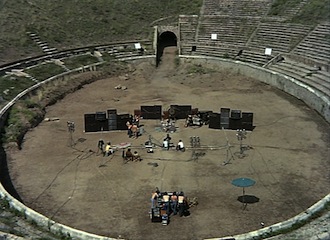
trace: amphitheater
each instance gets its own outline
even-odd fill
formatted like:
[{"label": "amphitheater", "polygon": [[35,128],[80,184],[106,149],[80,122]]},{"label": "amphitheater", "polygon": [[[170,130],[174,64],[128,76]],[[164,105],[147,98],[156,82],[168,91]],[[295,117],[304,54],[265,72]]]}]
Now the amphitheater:
[{"label": "amphitheater", "polygon": [[[224,239],[330,239],[330,215],[329,211],[330,167],[330,20],[312,21],[308,24],[295,21],[315,0],[287,0],[283,11],[275,12],[276,1],[266,0],[208,0],[196,1],[198,12],[150,19],[147,33],[140,38],[105,39],[97,43],[71,43],[69,47],[47,38],[43,28],[36,29],[28,28],[23,38],[33,47],[20,46],[27,51],[19,52],[1,48],[0,84],[1,128],[1,186],[0,239]],[[190,105],[201,110],[219,111],[221,107],[253,112],[253,127],[244,140],[246,148],[242,154],[236,131],[224,129],[212,129],[208,127],[184,127],[184,120],[176,120],[176,132],[170,132],[173,140],[183,139],[187,147],[186,152],[166,151],[157,146],[151,155],[143,145],[150,138],[158,144],[165,136],[160,119],[142,119],[144,133],[137,139],[129,139],[125,131],[109,131],[85,132],[84,114],[115,109],[122,113],[131,113],[143,105],[162,105],[165,114],[172,104]],[[191,199],[198,199],[198,204],[192,205],[187,216],[170,216],[169,225],[149,221],[150,195],[156,187],[164,191],[183,191]],[[132,149],[138,150],[143,160],[137,163],[124,163],[120,150],[110,157],[104,157],[98,152],[97,143],[100,138],[116,144],[129,143]],[[241,177],[255,179],[255,185],[243,190],[232,185],[232,180]],[[23,1],[32,12],[45,11],[47,6],[36,1]],[[196,151],[189,143],[192,136],[200,136],[202,148]],[[69,131],[67,122],[75,122],[75,132]],[[11,4],[3,0],[2,7]],[[251,200],[242,204],[245,196]],[[96,12],[101,10],[91,7]]]}]

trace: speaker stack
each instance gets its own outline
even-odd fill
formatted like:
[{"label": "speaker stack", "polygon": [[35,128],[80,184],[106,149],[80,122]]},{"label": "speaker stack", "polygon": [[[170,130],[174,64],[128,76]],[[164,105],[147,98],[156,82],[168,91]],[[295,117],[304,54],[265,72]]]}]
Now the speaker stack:
[{"label": "speaker stack", "polygon": [[141,115],[143,118],[144,119],[161,119],[162,115],[162,106],[160,105],[155,105],[153,106],[141,106]]},{"label": "speaker stack", "polygon": [[214,129],[221,129],[221,123],[220,125],[221,119],[221,114],[219,113],[211,113],[209,116],[209,128]]},{"label": "speaker stack", "polygon": [[242,115],[241,110],[231,110],[231,112],[229,122],[229,128],[233,130],[242,129]]},{"label": "speaker stack", "polygon": [[132,122],[130,121],[132,120],[130,114],[126,113],[122,114],[117,114],[117,130],[127,130],[127,124],[126,126],[127,121],[128,121]]},{"label": "speaker stack", "polygon": [[220,119],[220,128],[229,129],[229,124],[230,112],[230,108],[221,108],[220,111],[221,116]]},{"label": "speaker stack", "polygon": [[169,111],[170,116],[171,118],[180,119],[185,119],[191,114],[192,110],[192,106],[190,105],[171,105]]},{"label": "speaker stack", "polygon": [[108,131],[109,129],[108,121],[107,119],[106,112],[96,112],[95,116],[97,127],[97,131]]},{"label": "speaker stack", "polygon": [[108,111],[107,109],[108,119],[108,124],[110,132],[112,130],[117,130],[117,110],[115,109],[109,109]]},{"label": "speaker stack", "polygon": [[97,125],[96,114],[94,113],[90,113],[88,114],[84,114],[84,119],[85,127],[84,125],[85,132],[96,132],[97,130]]},{"label": "speaker stack", "polygon": [[247,131],[252,131],[254,127],[253,126],[253,113],[249,112],[243,112],[242,115],[242,129],[249,130]]}]

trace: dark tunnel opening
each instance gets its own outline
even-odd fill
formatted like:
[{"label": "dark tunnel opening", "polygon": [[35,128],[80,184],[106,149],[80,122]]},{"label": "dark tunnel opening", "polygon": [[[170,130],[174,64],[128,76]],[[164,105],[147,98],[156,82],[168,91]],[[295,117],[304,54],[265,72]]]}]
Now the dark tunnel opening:
[{"label": "dark tunnel opening", "polygon": [[165,48],[171,46],[177,46],[177,39],[176,35],[173,32],[167,31],[165,32],[164,32],[158,36],[157,49],[156,62],[156,66],[158,66],[161,60],[162,55]]}]

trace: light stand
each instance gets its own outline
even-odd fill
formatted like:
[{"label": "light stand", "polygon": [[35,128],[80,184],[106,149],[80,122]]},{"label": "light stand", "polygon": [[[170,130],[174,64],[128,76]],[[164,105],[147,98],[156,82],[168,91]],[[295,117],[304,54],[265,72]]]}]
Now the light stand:
[{"label": "light stand", "polygon": [[75,130],[75,123],[72,121],[68,121],[67,124],[67,126],[69,134],[69,147],[73,147],[75,144],[73,136],[73,134]]},{"label": "light stand", "polygon": [[236,136],[240,143],[240,147],[239,158],[241,158],[245,157],[244,151],[247,149],[243,146],[243,139],[246,139],[246,134],[247,134],[245,129],[238,129],[237,132]]},{"label": "light stand", "polygon": [[190,144],[193,150],[192,153],[192,160],[197,161],[199,156],[203,156],[202,155],[201,153],[197,153],[195,149],[196,148],[200,147],[200,137],[196,136],[192,136],[191,138],[190,136]]},{"label": "light stand", "polygon": [[229,143],[229,141],[225,131],[223,127],[222,128],[222,129],[225,135],[226,139],[226,161],[224,161],[223,165],[225,165],[229,164],[232,159],[234,159],[234,156],[231,150],[231,146],[232,147]]}]

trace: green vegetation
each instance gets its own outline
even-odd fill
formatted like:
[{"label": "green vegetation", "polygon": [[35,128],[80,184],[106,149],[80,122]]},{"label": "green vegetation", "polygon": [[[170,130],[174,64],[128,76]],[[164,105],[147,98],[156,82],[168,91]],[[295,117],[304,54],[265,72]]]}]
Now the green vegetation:
[{"label": "green vegetation", "polygon": [[293,17],[292,22],[306,24],[316,24],[322,21],[329,21],[330,19],[330,0],[313,0],[308,2],[306,2],[308,3],[304,6],[299,14]]},{"label": "green vegetation", "polygon": [[[301,9],[289,22],[295,23],[299,23],[309,25],[313,25],[322,21],[329,21],[330,17],[330,0],[311,0],[306,3]],[[301,4],[301,0],[276,0],[272,5],[268,15],[273,16],[283,16],[287,13],[289,9],[293,9]]]},{"label": "green vegetation", "polygon": [[214,72],[215,70],[208,68],[205,67],[200,64],[194,64],[190,66],[187,69],[187,73],[190,74],[204,74]]},{"label": "green vegetation", "polygon": [[30,126],[31,127],[36,126],[42,117],[44,113],[39,104],[31,102],[33,100],[21,100],[13,106],[9,113],[7,125],[5,128],[5,134],[2,140],[4,142],[13,142],[20,143],[21,139],[24,135]]},{"label": "green vegetation", "polygon": [[140,39],[152,39],[153,30],[151,23],[163,18],[166,24],[177,24],[177,16],[180,14],[198,14],[202,5],[202,0],[168,0],[164,1],[154,0],[114,0],[110,1],[102,0],[75,0],[68,1],[60,0],[56,1],[34,0],[17,0],[13,1],[0,1],[0,56],[4,59],[10,59],[9,53],[17,59],[34,54],[42,54],[41,49],[36,48],[36,44],[32,42],[26,32],[30,31],[39,35],[42,41],[48,42],[50,47],[55,47],[59,49],[67,49],[82,46],[106,43],[116,41]]},{"label": "green vegetation", "polygon": [[65,70],[59,66],[54,64],[55,63],[47,63],[45,64],[41,64],[25,70],[25,72],[34,77],[38,80],[41,81],[45,80],[55,75],[57,75],[64,72]]},{"label": "green vegetation", "polygon": [[0,94],[4,100],[8,101],[12,99],[21,92],[27,88],[28,88],[35,84],[32,80],[24,77],[12,76],[3,76],[1,77],[0,78]]},{"label": "green vegetation", "polygon": [[283,15],[284,12],[285,14],[287,9],[291,9],[298,6],[301,2],[301,0],[275,0],[272,5],[270,10],[268,14],[270,15],[279,16]]},{"label": "green vegetation", "polygon": [[99,62],[98,61],[97,58],[91,55],[91,54],[87,54],[85,55],[81,55],[68,58],[67,58],[64,60],[63,61],[66,67],[70,68],[68,69],[73,69],[88,65]]}]

